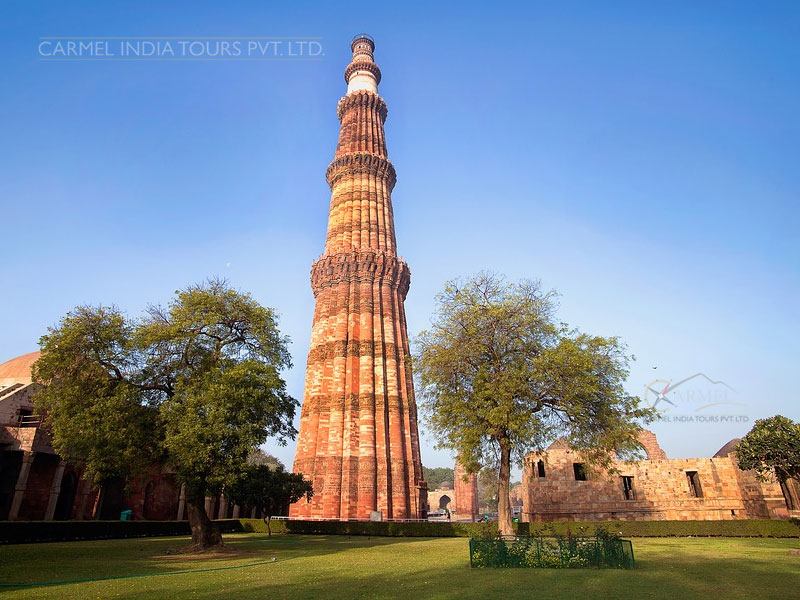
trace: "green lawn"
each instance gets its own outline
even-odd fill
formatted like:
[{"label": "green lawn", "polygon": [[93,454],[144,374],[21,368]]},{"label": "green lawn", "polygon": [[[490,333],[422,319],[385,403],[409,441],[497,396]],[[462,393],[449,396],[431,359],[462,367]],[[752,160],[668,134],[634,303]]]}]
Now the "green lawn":
[{"label": "green lawn", "polygon": [[[0,582],[40,582],[136,575],[122,579],[21,588],[0,588],[0,594],[21,598],[221,598],[377,598],[555,598],[591,600],[597,598],[666,598],[684,600],[691,598],[772,598],[789,599],[800,595],[800,557],[789,555],[789,549],[798,547],[798,539],[634,538],[637,570],[469,570],[467,538],[377,538],[334,536],[267,536],[263,534],[227,534],[227,544],[241,552],[233,557],[188,559],[165,554],[165,550],[185,544],[188,538],[159,538],[0,546]],[[203,569],[220,569],[190,573],[172,573]]]}]

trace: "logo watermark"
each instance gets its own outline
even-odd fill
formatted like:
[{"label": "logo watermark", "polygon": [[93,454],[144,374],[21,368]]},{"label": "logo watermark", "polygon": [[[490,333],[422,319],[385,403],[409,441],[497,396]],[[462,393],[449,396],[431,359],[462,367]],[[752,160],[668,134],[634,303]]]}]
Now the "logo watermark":
[{"label": "logo watermark", "polygon": [[314,37],[294,38],[258,37],[43,37],[38,40],[37,51],[40,60],[95,60],[210,60],[321,60],[324,56],[322,38]]},{"label": "logo watermark", "polygon": [[747,405],[739,400],[735,389],[723,381],[712,379],[701,371],[676,382],[661,379],[657,379],[645,385],[644,402],[657,411],[658,422],[679,423],[736,423],[747,422],[751,419],[743,410]]}]

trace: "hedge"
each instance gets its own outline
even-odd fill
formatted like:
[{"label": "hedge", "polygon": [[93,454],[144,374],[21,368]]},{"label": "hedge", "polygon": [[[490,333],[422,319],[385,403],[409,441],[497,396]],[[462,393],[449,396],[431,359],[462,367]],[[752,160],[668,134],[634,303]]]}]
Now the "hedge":
[{"label": "hedge", "polygon": [[[577,535],[592,535],[600,525],[625,537],[759,537],[800,538],[800,520],[783,520],[677,521],[632,521],[521,523],[516,525],[517,532],[522,535],[534,534],[563,536],[570,532]],[[0,522],[0,544],[8,544],[122,538],[190,535],[188,521],[52,521],[20,522]],[[425,522],[305,521],[271,520],[272,534],[331,535],[355,535],[401,537],[491,537],[497,534],[497,523]],[[267,533],[266,525],[262,519],[228,519],[215,521],[224,533],[242,532]]]},{"label": "hedge", "polygon": [[[11,544],[123,538],[172,536],[186,536],[191,534],[188,521],[110,521],[88,520],[86,521],[12,521],[0,522],[0,544]],[[243,530],[242,524],[236,519],[216,521],[223,533],[239,532]]]},{"label": "hedge", "polygon": [[304,521],[292,520],[284,521],[286,533],[294,534],[355,535],[402,537],[494,537],[497,533],[497,523],[427,522],[381,522],[359,521]]},{"label": "hedge", "polygon": [[518,524],[518,531],[522,534],[547,534],[563,535],[567,533],[592,535],[598,526],[602,525],[613,532],[620,532],[623,537],[758,537],[791,538],[800,537],[800,523],[797,519],[783,520],[753,519],[743,519],[741,520],[706,521],[699,520],[691,521],[632,521],[525,523]]},{"label": "hedge", "polygon": [[[248,533],[268,533],[267,526],[263,519],[257,519],[243,518],[238,520],[242,527],[241,531]],[[274,519],[270,521],[270,527],[272,534],[282,534],[286,533],[286,525],[287,521],[283,520]]]},{"label": "hedge", "polygon": [[[601,525],[613,532],[620,532],[623,537],[774,537],[791,538],[800,537],[800,520],[787,520],[678,521],[621,521],[587,522],[520,523],[515,526],[517,532],[522,535],[539,534],[545,536],[553,535],[562,536],[570,532],[577,535],[593,535],[597,527]],[[497,535],[497,523],[421,522],[348,522],[326,521],[284,521],[286,533],[300,534],[355,535],[405,537],[482,537]]]}]

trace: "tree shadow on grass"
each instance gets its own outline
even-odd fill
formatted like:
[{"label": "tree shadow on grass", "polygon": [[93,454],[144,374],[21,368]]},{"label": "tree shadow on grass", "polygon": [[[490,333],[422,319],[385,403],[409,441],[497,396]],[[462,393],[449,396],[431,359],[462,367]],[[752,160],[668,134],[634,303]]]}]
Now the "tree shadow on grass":
[{"label": "tree shadow on grass", "polygon": [[[643,541],[635,570],[470,569],[467,539],[373,538],[358,536],[269,536],[252,535],[227,537],[225,542],[248,553],[247,559],[165,564],[159,555],[135,556],[134,547],[116,542],[106,548],[105,571],[135,570],[146,577],[124,580],[110,580],[94,584],[44,587],[31,590],[31,597],[98,597],[151,598],[171,597],[218,598],[232,593],[238,600],[248,598],[441,598],[445,599],[470,598],[614,599],[621,598],[686,600],[693,598],[747,599],[795,597],[800,583],[800,559],[788,556],[788,546],[775,541]],[[215,564],[237,568],[197,573],[157,576],[185,569],[214,568]],[[176,540],[161,540],[151,548],[176,545]],[[85,576],[85,564],[73,574]],[[48,572],[39,564],[41,579]],[[115,558],[113,548],[125,553]],[[132,545],[145,540],[124,540]],[[275,563],[263,560],[275,556]]]},{"label": "tree shadow on grass", "polygon": [[[694,550],[666,559],[643,559],[635,570],[604,569],[470,569],[465,547],[464,558],[453,556],[439,567],[420,556],[418,561],[381,559],[377,556],[368,564],[353,564],[350,568],[328,569],[310,560],[306,563],[313,572],[297,574],[288,583],[276,572],[262,570],[261,577],[248,577],[237,597],[322,598],[439,598],[446,599],[475,598],[513,598],[568,599],[580,598],[601,599],[635,598],[640,599],[660,599],[723,598],[727,600],[763,598],[795,598],[800,582],[800,562],[792,560],[771,560],[767,558],[720,558]],[[192,589],[194,598],[214,598],[219,592],[212,589]],[[410,554],[416,549],[408,547]]]},{"label": "tree shadow on grass", "polygon": [[[116,539],[0,547],[0,591],[47,588],[91,581],[110,581],[151,576],[187,575],[191,572],[211,572],[241,568],[252,568],[272,562],[281,562],[303,556],[310,557],[339,552],[352,547],[366,548],[402,542],[404,538],[380,538],[361,536],[312,536],[249,534],[225,535],[225,544],[231,552],[216,552],[192,554],[176,554],[190,542],[189,537]],[[4,565],[8,560],[12,551],[14,564]],[[13,582],[26,585],[9,587]]]}]

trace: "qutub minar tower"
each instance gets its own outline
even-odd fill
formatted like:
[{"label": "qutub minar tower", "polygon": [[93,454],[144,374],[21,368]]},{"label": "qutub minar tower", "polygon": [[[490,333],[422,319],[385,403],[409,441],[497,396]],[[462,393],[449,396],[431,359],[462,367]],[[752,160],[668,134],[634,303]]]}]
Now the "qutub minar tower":
[{"label": "qutub minar tower", "polygon": [[397,255],[391,194],[396,181],[395,169],[388,159],[383,125],[387,115],[387,105],[377,93],[382,74],[373,59],[374,41],[364,33],[355,37],[351,45],[354,57],[344,72],[348,94],[338,102],[338,115],[341,126],[335,155],[325,174],[332,193],[324,254],[312,265],[311,284],[316,301],[294,471],[302,473],[313,482],[314,496],[309,503],[304,499],[290,507],[291,516],[338,519],[367,519],[373,511],[381,511],[384,519],[425,518],[427,491],[423,477],[404,303],[410,284],[410,269]]}]

